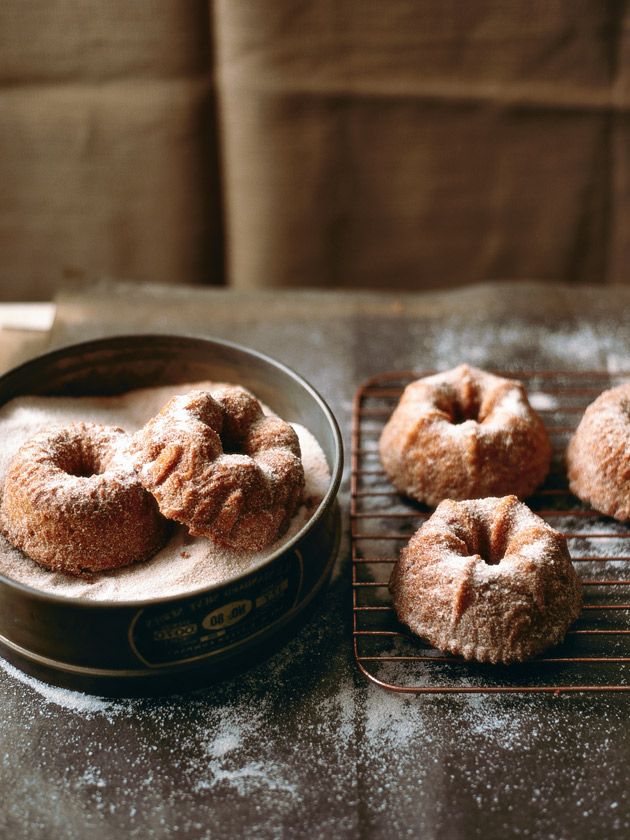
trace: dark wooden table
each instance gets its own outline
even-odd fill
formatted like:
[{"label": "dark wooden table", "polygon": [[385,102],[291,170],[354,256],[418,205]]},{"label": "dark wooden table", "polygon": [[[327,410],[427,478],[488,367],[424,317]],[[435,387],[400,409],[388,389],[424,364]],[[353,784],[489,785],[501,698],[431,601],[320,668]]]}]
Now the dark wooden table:
[{"label": "dark wooden table", "polygon": [[[621,691],[566,694],[396,694],[373,685],[360,674],[353,659],[349,536],[349,452],[340,498],[345,533],[331,582],[309,620],[282,649],[232,679],[191,693],[151,699],[110,700],[54,689],[27,678],[8,666],[0,667],[0,837],[34,840],[133,838],[404,838],[627,838],[630,834],[630,801],[626,769],[630,746],[630,694]],[[87,290],[69,290],[58,298],[57,318],[47,341],[51,347],[113,333],[172,332],[227,338],[264,352],[290,365],[313,384],[335,412],[349,450],[353,393],[366,379],[387,370],[448,368],[464,361],[484,368],[507,370],[630,370],[630,288],[570,288],[539,284],[498,284],[442,294],[394,295],[274,291],[235,295],[229,291],[126,286],[104,283]]]}]

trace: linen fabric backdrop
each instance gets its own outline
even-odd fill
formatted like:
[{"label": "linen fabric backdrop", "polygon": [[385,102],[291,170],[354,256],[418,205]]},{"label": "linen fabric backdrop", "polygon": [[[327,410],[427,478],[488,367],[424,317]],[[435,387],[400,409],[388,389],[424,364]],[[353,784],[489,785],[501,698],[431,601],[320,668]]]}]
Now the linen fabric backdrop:
[{"label": "linen fabric backdrop", "polygon": [[242,289],[255,287],[440,288],[496,279],[531,279],[600,284],[627,283],[630,252],[630,3],[610,0],[210,0],[110,0],[106,3],[71,0],[5,0],[0,6],[0,299],[47,300],[69,278],[98,278],[165,283],[223,284]]}]

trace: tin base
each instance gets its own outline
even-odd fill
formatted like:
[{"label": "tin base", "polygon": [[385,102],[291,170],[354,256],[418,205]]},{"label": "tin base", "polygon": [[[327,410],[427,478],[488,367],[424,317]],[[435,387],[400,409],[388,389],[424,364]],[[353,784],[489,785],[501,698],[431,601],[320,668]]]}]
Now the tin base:
[{"label": "tin base", "polygon": [[9,662],[33,677],[56,685],[103,696],[131,696],[180,691],[195,684],[207,684],[261,660],[285,637],[328,580],[339,547],[340,519],[336,498],[343,464],[341,437],[333,415],[318,394],[294,372],[265,356],[227,342],[179,336],[128,336],[91,342],[46,354],[0,377],[0,404],[20,395],[74,395],[122,393],[133,388],[204,380],[237,382],[249,388],[282,417],[310,429],[322,447],[332,474],[327,494],[302,530],[261,564],[226,581],[189,594],[144,601],[105,602],[49,595],[0,575],[0,654]]},{"label": "tin base", "polygon": [[[327,557],[306,558],[311,567],[302,578],[302,585],[297,597],[287,611],[279,614],[276,619],[240,641],[230,645],[218,645],[215,651],[182,661],[153,666],[140,661],[141,668],[112,669],[81,666],[35,653],[17,644],[4,636],[0,636],[0,655],[8,662],[28,675],[48,684],[101,697],[132,697],[170,694],[202,688],[234,676],[268,658],[289,641],[309,619],[327,585],[338,553],[341,531],[339,510],[336,504],[331,512],[332,518],[331,540]],[[172,602],[168,608],[169,612],[177,611],[180,604],[200,597],[194,595]],[[217,615],[216,610],[205,615]]]}]

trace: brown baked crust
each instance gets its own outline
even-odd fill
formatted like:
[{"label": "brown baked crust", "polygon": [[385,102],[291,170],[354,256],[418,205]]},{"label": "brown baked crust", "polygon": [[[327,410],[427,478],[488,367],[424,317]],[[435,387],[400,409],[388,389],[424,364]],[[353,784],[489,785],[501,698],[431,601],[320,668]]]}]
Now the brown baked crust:
[{"label": "brown baked crust", "polygon": [[482,662],[506,663],[529,660],[563,639],[567,629],[580,613],[582,601],[581,585],[570,558],[565,538],[513,496],[456,502],[446,499],[409,541],[394,568],[389,582],[397,617],[419,636],[427,639],[438,649]]},{"label": "brown baked crust", "polygon": [[607,390],[588,406],[567,448],[566,463],[570,489],[576,496],[599,512],[621,521],[630,521],[630,383]]},{"label": "brown baked crust", "polygon": [[464,365],[446,372],[421,379],[408,385],[380,437],[379,452],[384,471],[398,491],[433,507],[446,498],[457,500],[514,494],[522,499],[527,498],[544,480],[549,470],[552,452],[549,437],[539,416],[530,405],[523,384],[516,380],[507,379]]},{"label": "brown baked crust", "polygon": [[9,541],[43,566],[55,571],[77,575],[118,568],[147,559],[161,548],[168,534],[168,524],[160,515],[154,500],[141,484],[131,464],[128,451],[130,438],[121,428],[93,423],[75,423],[67,426],[41,431],[20,447],[7,473],[0,508],[0,527]]},{"label": "brown baked crust", "polygon": [[218,545],[237,550],[260,550],[276,540],[285,531],[302,495],[304,476],[299,440],[294,429],[278,417],[265,415],[258,400],[244,388],[233,386],[210,392],[195,390],[174,397],[134,437],[133,458],[142,483],[155,497],[163,515],[186,525],[192,535],[209,537]]}]

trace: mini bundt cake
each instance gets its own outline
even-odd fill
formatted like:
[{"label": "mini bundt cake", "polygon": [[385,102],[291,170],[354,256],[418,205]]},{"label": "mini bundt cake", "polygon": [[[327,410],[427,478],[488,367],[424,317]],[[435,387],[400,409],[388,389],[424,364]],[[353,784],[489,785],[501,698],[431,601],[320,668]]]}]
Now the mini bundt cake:
[{"label": "mini bundt cake", "polygon": [[154,499],[144,488],[131,464],[128,449],[130,438],[121,428],[92,423],[77,423],[42,431],[21,446],[7,472],[0,508],[0,526],[8,540],[34,560],[51,570],[77,575],[117,568],[148,559],[162,547],[168,534],[168,524],[160,514]]},{"label": "mini bundt cake", "polygon": [[522,383],[472,368],[465,364],[446,372],[420,379],[408,385],[380,437],[379,452],[383,467],[389,479],[399,492],[434,507],[445,498],[457,500],[513,494],[525,499],[543,482],[549,470],[552,452],[549,437],[540,418],[530,405]]},{"label": "mini bundt cake", "polygon": [[392,573],[389,585],[398,619],[438,649],[482,662],[507,663],[529,660],[551,646],[561,642],[567,629],[579,617],[582,601],[581,584],[570,558],[565,538],[514,496],[458,501],[445,500],[415,534],[401,553]]},{"label": "mini bundt cake", "polygon": [[623,384],[604,392],[588,406],[567,448],[566,461],[570,489],[576,496],[599,512],[621,521],[630,521],[630,384]]},{"label": "mini bundt cake", "polygon": [[142,483],[155,497],[163,515],[186,525],[192,536],[208,536],[218,545],[237,550],[259,550],[273,542],[284,532],[301,498],[305,479],[297,432],[279,417],[265,415],[259,401],[243,387],[231,386],[211,392],[194,390],[184,395],[175,396],[134,437],[133,458]]}]

